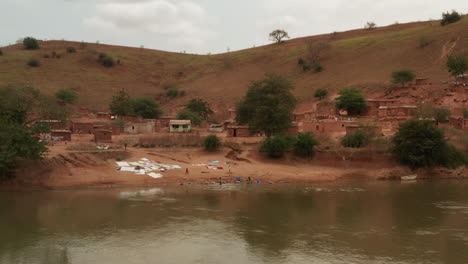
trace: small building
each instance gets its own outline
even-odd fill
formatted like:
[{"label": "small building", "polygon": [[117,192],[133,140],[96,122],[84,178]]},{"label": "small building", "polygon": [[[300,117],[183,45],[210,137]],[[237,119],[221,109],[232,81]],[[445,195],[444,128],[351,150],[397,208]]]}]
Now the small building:
[{"label": "small building", "polygon": [[367,106],[366,110],[362,113],[363,115],[372,116],[377,116],[379,111],[379,108],[382,106],[394,106],[398,105],[400,101],[399,100],[389,99],[367,99]]},{"label": "small building", "polygon": [[69,130],[51,130],[51,137],[56,138],[60,138],[61,141],[71,141],[71,136],[72,132]]},{"label": "small building", "polygon": [[227,127],[227,136],[230,137],[250,137],[251,135],[250,131],[248,126],[236,126],[232,125]]},{"label": "small building", "polygon": [[96,143],[101,142],[107,142],[107,143],[112,141],[112,130],[101,129],[97,129],[93,131],[94,137],[94,139]]},{"label": "small building", "polygon": [[224,126],[221,124],[210,124],[208,128],[208,131],[211,132],[223,132],[224,130]]},{"label": "small building", "polygon": [[417,106],[380,106],[379,109],[378,114],[378,118],[381,119],[399,117],[399,118],[404,117],[412,117],[414,113],[417,108]]},{"label": "small building", "polygon": [[65,124],[63,121],[59,120],[39,120],[34,123],[44,126],[48,126],[47,127],[53,130],[58,130],[66,128]]},{"label": "small building", "polygon": [[169,131],[172,133],[186,133],[191,132],[191,120],[170,120],[169,127]]},{"label": "small building", "polygon": [[71,122],[71,131],[75,134],[92,134],[92,132],[94,128],[94,124],[89,122]]},{"label": "small building", "polygon": [[154,121],[151,121],[147,122],[130,122],[124,125],[124,133],[133,134],[147,134],[154,133],[155,131],[155,123]]}]

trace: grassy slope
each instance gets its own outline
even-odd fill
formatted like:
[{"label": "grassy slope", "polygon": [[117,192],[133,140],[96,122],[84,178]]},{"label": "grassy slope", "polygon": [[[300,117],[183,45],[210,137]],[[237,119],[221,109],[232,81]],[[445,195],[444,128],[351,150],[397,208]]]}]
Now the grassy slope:
[{"label": "grassy slope", "polygon": [[[202,97],[211,102],[227,103],[231,104],[244,95],[250,81],[261,78],[267,72],[279,73],[289,78],[296,86],[295,93],[303,102],[312,99],[313,91],[317,88],[327,88],[335,91],[344,87],[359,86],[376,91],[389,83],[390,72],[399,69],[413,69],[419,77],[429,77],[435,84],[449,79],[445,66],[446,51],[468,55],[468,16],[460,22],[444,27],[439,26],[438,21],[413,23],[389,26],[369,31],[363,30],[355,30],[336,34],[324,35],[291,40],[279,45],[275,44],[230,53],[215,55],[195,55],[175,53],[144,49],[94,44],[86,44],[86,48],[80,48],[80,43],[59,41],[50,41],[42,43],[42,49],[35,51],[26,51],[19,45],[3,48],[4,56],[0,57],[0,84],[17,83],[28,83],[51,95],[59,88],[76,89],[80,95],[79,104],[98,110],[105,110],[112,96],[121,88],[127,88],[133,96],[147,95],[156,97],[166,105],[171,106],[184,103],[191,97]],[[297,65],[297,59],[305,55],[306,41],[311,39],[329,41],[331,48],[324,54],[322,63],[326,70],[321,73],[303,73]],[[186,96],[170,101],[164,95],[163,84],[171,82],[186,91]],[[112,68],[105,68],[96,61],[98,52],[105,52],[123,63]],[[31,68],[26,65],[27,60],[32,57],[40,58],[42,65],[38,68]],[[46,59],[41,56],[54,50],[63,55],[60,59]],[[431,44],[423,49],[419,48],[419,39],[424,36],[431,40]],[[67,46],[75,46],[78,52],[71,54],[64,52]],[[447,49],[453,45],[453,50]]]}]

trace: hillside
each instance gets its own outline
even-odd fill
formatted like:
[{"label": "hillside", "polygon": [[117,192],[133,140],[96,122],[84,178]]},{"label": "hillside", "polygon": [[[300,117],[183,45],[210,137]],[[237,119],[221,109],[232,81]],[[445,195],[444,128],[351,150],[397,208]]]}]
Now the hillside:
[{"label": "hillside", "polygon": [[[450,80],[445,64],[447,55],[454,53],[468,55],[468,18],[464,17],[460,22],[443,27],[436,21],[401,24],[378,28],[373,30],[355,30],[346,32],[294,39],[281,44],[275,44],[217,55],[197,55],[97,44],[60,41],[42,41],[40,50],[28,51],[17,45],[2,48],[4,55],[0,57],[0,85],[14,83],[27,83],[50,95],[60,88],[76,89],[80,96],[78,104],[96,110],[105,110],[112,96],[121,88],[125,88],[134,96],[145,95],[155,97],[167,107],[183,104],[192,97],[201,97],[212,103],[232,104],[246,92],[249,82],[262,78],[265,73],[272,72],[281,74],[293,81],[296,87],[294,92],[302,102],[313,99],[313,91],[318,88],[325,88],[335,91],[345,87],[356,86],[362,87],[368,92],[379,92],[389,85],[390,72],[400,69],[413,69],[419,78],[428,77],[435,84]],[[311,40],[328,42],[329,47],[323,55],[321,61],[325,69],[322,73],[303,72],[297,64],[298,59],[306,55],[306,43]],[[99,64],[97,57],[103,51],[122,63],[114,67],[106,68]],[[185,96],[170,100],[165,96],[167,87],[175,87],[186,92]],[[41,66],[37,68],[31,68],[25,64],[32,57],[40,58]],[[431,43],[423,49],[419,47],[421,37],[428,39]],[[62,58],[43,58],[43,54],[60,53]],[[77,53],[67,53],[65,49],[71,45],[77,49]]]}]

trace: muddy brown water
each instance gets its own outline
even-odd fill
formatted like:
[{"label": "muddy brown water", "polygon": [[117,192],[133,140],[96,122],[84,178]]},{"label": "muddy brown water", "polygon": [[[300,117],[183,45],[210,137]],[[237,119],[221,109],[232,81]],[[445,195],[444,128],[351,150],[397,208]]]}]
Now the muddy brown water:
[{"label": "muddy brown water", "polygon": [[157,188],[99,189],[32,192],[0,192],[0,263],[58,264],[73,263],[127,264],[152,263],[380,263],[468,263],[468,181],[438,181],[405,183],[395,182],[343,182],[302,186],[286,185],[245,185],[169,186]]}]

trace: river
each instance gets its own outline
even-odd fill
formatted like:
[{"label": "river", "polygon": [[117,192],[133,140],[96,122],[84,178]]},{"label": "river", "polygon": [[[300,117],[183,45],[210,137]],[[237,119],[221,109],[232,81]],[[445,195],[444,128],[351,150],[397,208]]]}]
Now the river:
[{"label": "river", "polygon": [[0,193],[0,263],[78,264],[201,263],[395,263],[403,264],[433,263],[468,263],[468,181],[401,182],[350,182],[324,183],[304,186],[286,185],[240,185],[166,186],[154,188],[99,189]]}]

